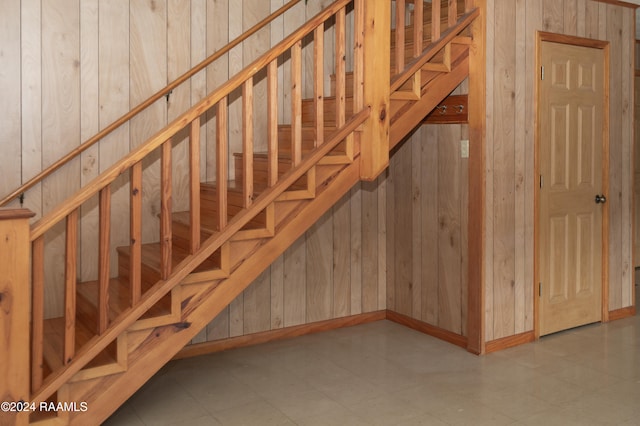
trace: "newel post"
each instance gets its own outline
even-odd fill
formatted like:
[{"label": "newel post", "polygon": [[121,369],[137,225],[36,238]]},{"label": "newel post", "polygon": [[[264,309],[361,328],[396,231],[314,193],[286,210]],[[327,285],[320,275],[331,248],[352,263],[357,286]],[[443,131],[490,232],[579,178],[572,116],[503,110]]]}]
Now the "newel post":
[{"label": "newel post", "polygon": [[34,216],[29,210],[21,209],[17,210],[0,210],[0,403],[4,403],[0,412],[1,425],[27,425],[29,420],[28,412],[16,413],[16,406],[7,406],[7,403],[23,401],[28,403],[30,392],[29,366],[30,362],[29,337],[30,331],[30,287],[29,283],[30,257],[29,219]]},{"label": "newel post", "polygon": [[358,2],[363,9],[363,26],[362,43],[363,55],[364,105],[371,106],[371,118],[364,124],[361,142],[361,179],[366,180],[373,180],[389,165],[390,85],[390,62],[391,54],[390,50],[391,18],[391,0],[367,0]]}]

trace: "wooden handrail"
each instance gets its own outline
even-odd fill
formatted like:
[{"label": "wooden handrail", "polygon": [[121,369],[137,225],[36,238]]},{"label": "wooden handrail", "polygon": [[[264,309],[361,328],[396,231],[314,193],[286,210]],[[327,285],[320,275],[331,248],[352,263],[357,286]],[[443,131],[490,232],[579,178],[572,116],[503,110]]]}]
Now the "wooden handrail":
[{"label": "wooden handrail", "polygon": [[358,129],[369,117],[371,112],[369,108],[365,108],[352,116],[342,128],[338,129],[330,136],[325,144],[316,149],[302,161],[298,167],[291,169],[280,178],[277,184],[268,189],[256,198],[251,209],[244,209],[231,219],[225,229],[213,234],[202,244],[201,248],[196,254],[190,255],[178,264],[170,276],[165,281],[160,281],[144,294],[139,303],[123,312],[104,334],[93,337],[76,355],[66,368],[53,373],[44,381],[44,385],[32,396],[31,401],[37,404],[47,400],[59,387],[63,385],[121,334],[137,321],[148,310],[177,285],[185,279],[189,273],[209,257],[253,218],[253,211],[261,211],[276,200],[282,193],[299,179],[350,134]]},{"label": "wooden handrail", "polygon": [[86,141],[65,155],[12,192],[0,200],[0,208],[19,196],[53,173],[74,158],[107,136],[160,99],[168,94],[183,83],[257,32],[301,1],[302,0],[292,0],[259,22],[235,39],[185,73],[156,93]]}]

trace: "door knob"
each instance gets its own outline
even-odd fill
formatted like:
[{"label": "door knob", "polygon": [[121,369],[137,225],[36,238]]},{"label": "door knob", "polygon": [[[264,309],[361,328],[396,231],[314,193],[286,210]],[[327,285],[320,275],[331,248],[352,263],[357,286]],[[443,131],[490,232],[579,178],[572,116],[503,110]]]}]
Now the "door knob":
[{"label": "door knob", "polygon": [[602,203],[602,204],[606,203],[606,197],[603,195],[596,195],[595,198],[595,203],[598,204]]}]

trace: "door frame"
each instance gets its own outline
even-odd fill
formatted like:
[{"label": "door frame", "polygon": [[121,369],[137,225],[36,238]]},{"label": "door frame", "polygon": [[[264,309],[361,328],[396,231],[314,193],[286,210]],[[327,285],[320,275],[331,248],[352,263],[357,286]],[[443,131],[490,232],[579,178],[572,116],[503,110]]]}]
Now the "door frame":
[{"label": "door frame", "polygon": [[[604,113],[602,131],[602,182],[604,195],[609,198],[609,176],[610,116],[610,43],[606,41],[584,38],[540,31],[537,31],[536,40],[536,75],[534,76],[535,86],[534,106],[535,112],[534,139],[534,173],[536,186],[540,175],[540,88],[541,48],[543,42],[551,42],[600,49],[604,51],[604,83],[603,108]],[[534,283],[533,288],[534,312],[534,335],[537,340],[540,336],[540,309],[539,290],[540,280],[539,231],[540,225],[539,208],[540,196],[539,185],[534,190]],[[602,322],[608,322],[609,318],[609,241],[609,209],[610,203],[605,203],[602,214],[602,300]]]}]

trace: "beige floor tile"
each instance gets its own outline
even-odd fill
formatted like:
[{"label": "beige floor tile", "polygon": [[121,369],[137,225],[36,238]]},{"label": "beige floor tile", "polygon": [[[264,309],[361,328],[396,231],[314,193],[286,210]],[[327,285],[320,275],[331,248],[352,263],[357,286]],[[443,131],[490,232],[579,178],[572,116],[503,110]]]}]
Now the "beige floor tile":
[{"label": "beige floor tile", "polygon": [[247,425],[276,426],[289,424],[294,425],[295,423],[279,410],[267,402],[262,400],[253,402],[237,407],[212,413],[212,417],[222,425]]},{"label": "beige floor tile", "polygon": [[384,321],[170,363],[164,368],[104,424],[111,426],[208,425],[436,425],[539,425],[640,424],[640,316],[602,325],[593,325],[545,337],[539,341],[482,357],[476,357],[457,347],[390,322]]}]

